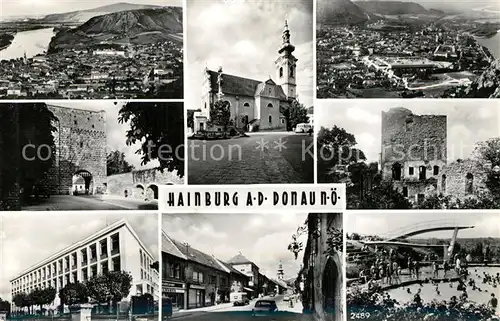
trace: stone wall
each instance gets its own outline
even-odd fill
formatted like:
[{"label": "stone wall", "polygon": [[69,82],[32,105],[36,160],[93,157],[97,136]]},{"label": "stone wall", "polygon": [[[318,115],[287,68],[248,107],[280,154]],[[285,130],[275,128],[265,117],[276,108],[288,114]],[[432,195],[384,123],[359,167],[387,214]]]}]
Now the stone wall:
[{"label": "stone wall", "polygon": [[73,176],[81,172],[89,172],[92,176],[92,182],[90,186],[90,192],[95,193],[101,193],[105,190],[106,176],[106,120],[104,111],[94,111],[52,106],[48,106],[49,109],[59,120],[54,124],[58,131],[54,135],[56,149],[54,152],[54,165],[41,183],[53,194],[70,194],[72,189]]},{"label": "stone wall", "polygon": [[[450,195],[456,198],[462,199],[467,196],[471,196],[489,192],[486,186],[486,182],[488,174],[488,167],[475,160],[467,159],[469,160],[458,160],[452,163],[448,164],[443,172],[445,179],[439,186],[442,193],[446,195]],[[468,184],[472,183],[471,188],[467,188]]]},{"label": "stone wall", "polygon": [[144,170],[138,170],[127,173],[111,175],[107,177],[107,193],[110,195],[143,200],[153,200],[158,198],[158,190],[160,185],[180,185],[184,184],[184,179],[179,177],[176,171],[169,172],[167,169],[162,172],[156,169],[146,169]]},{"label": "stone wall", "polygon": [[397,162],[403,165],[409,161],[433,161],[446,162],[447,138],[447,120],[446,116],[434,115],[414,115],[410,110],[400,107],[398,108],[393,108],[387,112],[382,112],[382,128],[381,165],[384,179],[391,179],[392,173],[392,166]]}]

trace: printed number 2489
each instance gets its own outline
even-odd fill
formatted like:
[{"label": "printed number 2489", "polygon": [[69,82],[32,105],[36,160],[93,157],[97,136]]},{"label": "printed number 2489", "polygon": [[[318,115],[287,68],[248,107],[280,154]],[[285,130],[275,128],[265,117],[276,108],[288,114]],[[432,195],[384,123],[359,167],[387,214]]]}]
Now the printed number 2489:
[{"label": "printed number 2489", "polygon": [[366,312],[367,313],[351,313],[350,318],[351,320],[355,320],[360,319],[365,320],[370,318],[370,313]]}]

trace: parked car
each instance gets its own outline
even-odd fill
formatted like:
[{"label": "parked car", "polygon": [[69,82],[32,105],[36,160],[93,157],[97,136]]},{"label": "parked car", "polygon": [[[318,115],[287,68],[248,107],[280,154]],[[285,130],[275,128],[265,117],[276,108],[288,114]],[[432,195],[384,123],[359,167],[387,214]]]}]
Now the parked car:
[{"label": "parked car", "polygon": [[230,294],[230,302],[234,303],[233,304],[233,306],[242,306],[246,305],[250,303],[250,301],[248,298],[246,293],[242,292],[234,292]]},{"label": "parked car", "polygon": [[284,295],[283,301],[289,301],[290,299],[290,298],[287,294],[285,297]]},{"label": "parked car", "polygon": [[273,300],[258,300],[255,304],[254,308],[252,310],[252,316],[265,316],[278,312],[278,308],[276,302]]},{"label": "parked car", "polygon": [[299,123],[301,124],[297,124],[297,126],[295,128],[295,133],[308,133],[312,128],[313,127],[309,124],[305,123]]}]

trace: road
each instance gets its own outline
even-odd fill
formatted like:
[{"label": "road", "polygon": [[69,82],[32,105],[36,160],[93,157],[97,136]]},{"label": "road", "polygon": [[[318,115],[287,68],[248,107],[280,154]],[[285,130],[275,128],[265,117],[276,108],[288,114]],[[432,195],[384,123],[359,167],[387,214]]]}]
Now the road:
[{"label": "road", "polygon": [[[234,307],[232,306],[212,311],[202,311],[189,314],[184,315],[180,313],[172,318],[172,321],[227,321],[242,321],[251,320],[255,321],[257,318],[252,316],[252,310],[257,300],[253,300],[248,306]],[[296,303],[294,301],[294,308],[290,308],[287,302],[283,301],[283,295],[273,297],[264,297],[263,299],[276,301],[279,311],[268,316],[259,316],[257,320],[268,321],[311,321],[313,320],[311,315],[306,315],[301,313],[302,304],[300,302]]]},{"label": "road", "polygon": [[263,184],[296,183],[314,183],[313,146],[313,137],[306,134],[298,134],[290,132],[268,133],[250,133],[251,137],[241,137],[232,139],[207,141],[197,140],[190,140],[188,144],[188,153],[189,157],[188,168],[188,184]]},{"label": "road", "polygon": [[99,195],[81,195],[77,196],[67,195],[53,195],[47,199],[42,199],[38,201],[22,207],[22,210],[31,211],[53,211],[76,210],[157,210],[157,204],[149,204],[141,201],[130,199],[106,199]]}]

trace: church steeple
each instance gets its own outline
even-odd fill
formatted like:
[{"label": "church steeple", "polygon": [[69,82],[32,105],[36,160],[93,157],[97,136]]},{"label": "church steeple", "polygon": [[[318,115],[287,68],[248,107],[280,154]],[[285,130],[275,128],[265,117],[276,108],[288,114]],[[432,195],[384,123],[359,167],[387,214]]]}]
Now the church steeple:
[{"label": "church steeple", "polygon": [[282,34],[282,43],[278,51],[279,56],[275,62],[276,68],[276,72],[277,84],[281,86],[287,98],[292,99],[297,99],[296,86],[296,75],[295,70],[297,59],[293,54],[295,46],[291,44],[291,36],[290,31],[287,20],[285,20],[284,28]]},{"label": "church steeple", "polygon": [[284,278],[284,271],[283,266],[281,262],[281,260],[278,266],[277,275],[278,280],[283,280]]}]

